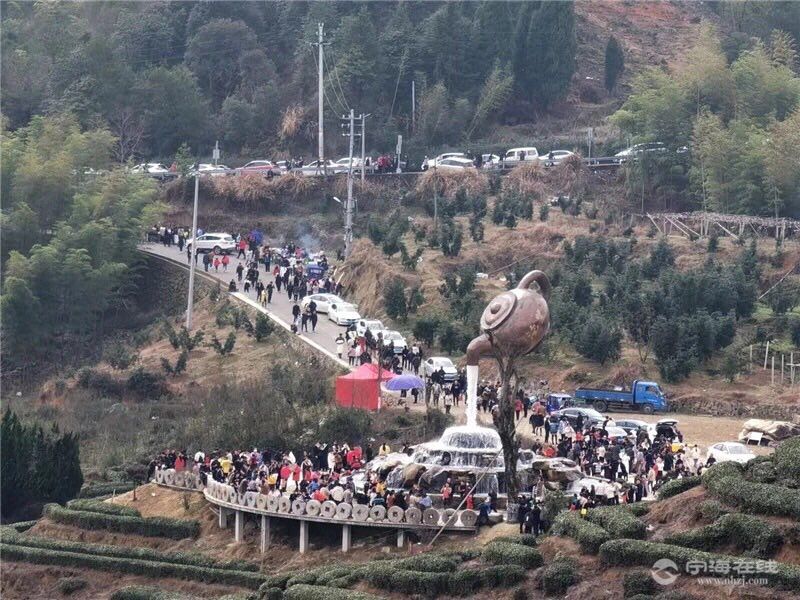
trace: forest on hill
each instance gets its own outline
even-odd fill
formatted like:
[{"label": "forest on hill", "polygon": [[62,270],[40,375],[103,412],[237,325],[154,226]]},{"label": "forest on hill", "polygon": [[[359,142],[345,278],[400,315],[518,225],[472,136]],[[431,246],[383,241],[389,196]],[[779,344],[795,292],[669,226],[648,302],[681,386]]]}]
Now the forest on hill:
[{"label": "forest on hill", "polygon": [[425,144],[453,143],[482,133],[495,119],[511,117],[524,122],[567,93],[575,67],[576,37],[572,3],[287,2],[173,2],[117,3],[8,3],[3,19],[3,110],[12,129],[25,125],[33,115],[55,110],[75,113],[84,127],[102,120],[118,138],[117,158],[171,156],[184,142],[192,148],[209,147],[218,138],[230,152],[282,148],[293,153],[310,152],[316,142],[317,53],[318,23],[325,24],[325,113],[332,122],[352,107],[371,114],[377,134],[376,147],[391,148],[398,133],[407,133],[411,119],[411,81],[417,84],[418,135]]}]

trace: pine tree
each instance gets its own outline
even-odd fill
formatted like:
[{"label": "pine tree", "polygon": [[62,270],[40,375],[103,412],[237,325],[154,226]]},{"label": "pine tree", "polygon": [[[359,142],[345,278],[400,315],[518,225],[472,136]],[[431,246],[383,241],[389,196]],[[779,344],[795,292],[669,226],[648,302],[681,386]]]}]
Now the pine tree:
[{"label": "pine tree", "polygon": [[404,284],[401,280],[395,279],[387,285],[384,291],[384,306],[387,314],[390,318],[403,320],[407,317],[408,311],[405,294]]},{"label": "pine tree", "polygon": [[526,89],[531,100],[541,107],[548,107],[554,101],[564,97],[569,88],[572,77],[576,69],[576,60],[577,42],[575,30],[574,8],[572,2],[543,2],[537,11],[532,14],[525,51],[527,59],[526,67],[532,80],[530,88]]},{"label": "pine tree", "polygon": [[78,437],[70,433],[61,435],[55,425],[48,434],[39,425],[24,425],[13,412],[7,409],[0,425],[0,473],[2,489],[2,514],[7,517],[30,502],[65,502],[76,495],[84,482],[80,467]]},{"label": "pine tree", "polygon": [[619,43],[613,35],[609,37],[605,52],[605,87],[610,92],[614,90],[619,77],[624,70],[624,53]]}]

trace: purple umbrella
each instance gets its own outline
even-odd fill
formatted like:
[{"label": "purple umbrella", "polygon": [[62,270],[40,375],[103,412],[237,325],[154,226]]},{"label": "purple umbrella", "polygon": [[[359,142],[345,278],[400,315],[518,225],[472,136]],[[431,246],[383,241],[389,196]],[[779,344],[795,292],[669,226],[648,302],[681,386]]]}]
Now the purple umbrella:
[{"label": "purple umbrella", "polygon": [[385,384],[385,389],[392,391],[398,391],[414,389],[423,389],[425,385],[424,381],[417,376],[410,374],[404,374],[394,377]]}]

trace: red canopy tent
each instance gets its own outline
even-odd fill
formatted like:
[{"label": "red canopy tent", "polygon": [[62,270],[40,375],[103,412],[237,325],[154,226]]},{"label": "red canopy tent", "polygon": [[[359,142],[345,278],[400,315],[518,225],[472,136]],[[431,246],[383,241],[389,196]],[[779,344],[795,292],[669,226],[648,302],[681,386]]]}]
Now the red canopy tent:
[{"label": "red canopy tent", "polygon": [[[336,381],[336,401],[340,406],[370,410],[378,410],[380,406],[380,391],[378,365],[367,362],[346,375],[338,377]],[[389,381],[394,375],[390,370],[380,369],[380,381]]]}]

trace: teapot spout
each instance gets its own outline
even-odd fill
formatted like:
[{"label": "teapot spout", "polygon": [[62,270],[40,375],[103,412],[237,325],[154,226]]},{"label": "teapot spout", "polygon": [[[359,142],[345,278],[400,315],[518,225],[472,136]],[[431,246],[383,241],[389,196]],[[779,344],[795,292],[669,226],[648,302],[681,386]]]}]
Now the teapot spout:
[{"label": "teapot spout", "polygon": [[485,333],[475,338],[469,343],[466,353],[466,364],[469,366],[475,366],[479,365],[479,361],[482,356],[486,356],[492,354],[492,345],[488,335]]}]

